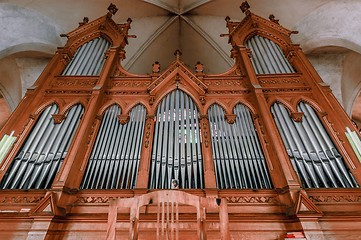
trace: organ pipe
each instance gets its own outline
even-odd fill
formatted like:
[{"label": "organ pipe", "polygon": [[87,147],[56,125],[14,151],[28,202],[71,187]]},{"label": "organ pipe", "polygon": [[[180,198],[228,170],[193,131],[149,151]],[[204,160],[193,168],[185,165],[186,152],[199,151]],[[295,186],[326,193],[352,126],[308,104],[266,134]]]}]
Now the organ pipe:
[{"label": "organ pipe", "polygon": [[104,114],[98,134],[92,151],[89,160],[81,185],[81,189],[133,189],[136,183],[141,151],[141,146],[144,130],[146,111],[142,105],[138,105],[132,109],[129,120],[124,126],[120,123],[117,116],[122,112],[118,105],[112,105]]},{"label": "organ pipe", "polygon": [[110,47],[110,43],[102,37],[97,38],[92,40],[84,44],[77,50],[72,59],[63,72],[62,75],[67,76],[96,76],[100,74],[102,68],[105,61],[104,54],[109,47]]},{"label": "organ pipe", "polygon": [[220,106],[215,104],[211,106],[208,111],[212,140],[213,157],[215,168],[218,189],[239,189],[243,188],[260,189],[267,189],[272,187],[272,185],[266,165],[264,156],[256,133],[251,115],[248,109],[244,106],[239,104],[235,107],[234,111],[236,115],[236,120],[234,124],[228,124],[224,117],[224,113]]},{"label": "organ pipe", "polygon": [[289,157],[294,168],[301,180],[304,187],[309,188],[343,188],[358,187],[358,185],[337,149],[328,134],[313,108],[306,103],[300,102],[298,106],[298,111],[304,113],[301,122],[296,122],[291,119],[287,110],[281,104],[277,103],[272,106],[271,110],[274,115],[277,126]]},{"label": "organ pipe", "polygon": [[192,99],[186,94],[180,90],[176,90],[169,94],[162,100],[157,109],[157,114],[155,120],[155,128],[151,161],[150,182],[150,188],[163,189],[167,189],[172,188],[172,180],[175,181],[180,188],[203,188],[203,169],[200,137],[199,118],[198,111]]},{"label": "organ pipe", "polygon": [[1,183],[1,189],[45,189],[50,188],[51,184],[65,157],[80,120],[80,118],[83,113],[83,107],[79,104],[71,108],[66,115],[66,118],[59,124],[55,124],[52,117],[58,110],[57,104],[53,104],[43,111],[36,124],[13,161],[10,167]]},{"label": "organ pipe", "polygon": [[281,48],[277,44],[270,40],[261,36],[255,35],[246,42],[246,46],[252,50],[252,56],[251,61],[255,70],[256,74],[269,74],[290,73],[294,73],[295,71],[286,58]]}]

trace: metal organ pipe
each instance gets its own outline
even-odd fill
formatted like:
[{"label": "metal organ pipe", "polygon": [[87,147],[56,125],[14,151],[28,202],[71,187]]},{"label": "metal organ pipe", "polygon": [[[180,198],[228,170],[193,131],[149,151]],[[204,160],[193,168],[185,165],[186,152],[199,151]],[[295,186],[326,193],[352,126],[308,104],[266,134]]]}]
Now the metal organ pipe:
[{"label": "metal organ pipe", "polygon": [[55,124],[52,115],[56,113],[58,109],[57,105],[54,104],[48,107],[40,116],[36,124],[23,145],[6,174],[1,184],[1,188],[6,189],[44,189],[49,188],[65,157],[68,148],[79,123],[84,108],[79,104],[70,109],[66,115],[66,118],[59,124]]},{"label": "metal organ pipe", "polygon": [[252,56],[251,61],[255,70],[256,74],[269,74],[290,73],[294,73],[295,71],[284,55],[283,51],[277,44],[270,40],[261,36],[255,35],[246,42],[246,46],[252,50]]},{"label": "metal organ pipe", "polygon": [[301,122],[296,122],[291,119],[287,110],[281,104],[276,103],[272,106],[271,110],[274,115],[276,123],[290,159],[295,170],[299,176],[305,188],[341,188],[358,187],[358,185],[345,164],[342,158],[315,112],[307,103],[300,102],[297,110],[304,113]]},{"label": "metal organ pipe", "polygon": [[236,119],[235,123],[231,125],[227,123],[224,117],[224,113],[220,106],[215,104],[208,111],[211,131],[214,162],[218,188],[223,189],[231,188],[236,189],[242,188],[265,189],[272,187],[262,150],[259,142],[249,110],[239,103],[235,108]]},{"label": "metal organ pipe", "polygon": [[167,95],[158,106],[155,121],[156,121],[154,134],[149,187],[152,189],[164,189],[171,188],[173,179],[177,181],[180,188],[203,188],[203,170],[199,126],[199,115],[196,107],[192,99],[186,94],[180,90],[176,90]]},{"label": "metal organ pipe", "polygon": [[97,38],[92,40],[84,44],[78,48],[73,58],[67,66],[61,75],[68,76],[74,75],[77,76],[94,76],[99,75],[105,60],[104,55],[105,51],[110,47],[110,43],[102,37]]},{"label": "metal organ pipe", "polygon": [[113,105],[108,108],[104,114],[101,124],[81,185],[81,189],[131,189],[135,187],[140,158],[141,145],[143,136],[146,111],[142,105],[138,105],[132,109],[129,120],[124,126],[120,123],[117,116],[122,112],[118,105]]}]

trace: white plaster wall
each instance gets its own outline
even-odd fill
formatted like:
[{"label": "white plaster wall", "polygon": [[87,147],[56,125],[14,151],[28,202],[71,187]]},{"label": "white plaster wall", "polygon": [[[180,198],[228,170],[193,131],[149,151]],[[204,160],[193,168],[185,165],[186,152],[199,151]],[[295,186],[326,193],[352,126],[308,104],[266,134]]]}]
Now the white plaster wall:
[{"label": "white plaster wall", "polygon": [[11,110],[13,111],[20,101],[22,96],[21,93],[21,87],[20,74],[15,58],[11,57],[6,57],[8,58],[1,59],[0,62],[0,90],[2,94],[6,100]]},{"label": "white plaster wall", "polygon": [[0,32],[1,36],[0,41],[0,58],[2,58],[17,52],[28,51],[36,51],[53,54],[58,46],[62,45],[59,35],[61,31],[53,22],[52,20],[34,11],[7,3],[0,3]]},{"label": "white plaster wall", "polygon": [[341,89],[343,101],[344,103],[344,107],[348,115],[351,116],[352,112],[352,107],[357,96],[361,89],[361,55],[357,53],[351,52],[353,53],[348,54],[344,60],[344,64]]},{"label": "white plaster wall", "polygon": [[323,46],[340,46],[361,53],[361,1],[357,0],[337,0],[325,4],[306,15],[304,18],[295,25],[294,29],[299,31],[299,34],[293,36],[293,41],[297,43],[301,43],[301,46],[306,53]]},{"label": "white plaster wall", "polygon": [[341,88],[341,82],[343,71],[343,62],[348,53],[324,53],[322,54],[318,54],[316,55],[312,54],[307,56],[310,61],[324,82],[328,84],[339,103],[343,106],[343,102]]},{"label": "white plaster wall", "polygon": [[25,94],[27,89],[28,88],[34,84],[34,83],[38,78],[50,60],[49,58],[30,58],[26,57],[28,58],[16,58],[15,60],[18,67],[18,70],[20,74],[22,90],[21,88],[21,94],[22,98]]}]

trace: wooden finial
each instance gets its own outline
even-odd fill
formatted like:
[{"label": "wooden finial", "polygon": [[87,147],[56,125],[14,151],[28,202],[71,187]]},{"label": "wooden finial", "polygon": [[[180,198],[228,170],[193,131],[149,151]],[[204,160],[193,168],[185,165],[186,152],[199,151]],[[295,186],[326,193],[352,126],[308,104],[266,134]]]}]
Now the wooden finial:
[{"label": "wooden finial", "polygon": [[195,70],[197,74],[202,74],[204,69],[203,66],[203,64],[198,61],[195,66]]},{"label": "wooden finial", "polygon": [[157,60],[153,65],[152,63],[152,68],[153,66],[152,71],[154,73],[159,73],[160,71],[160,64]]},{"label": "wooden finial", "polygon": [[176,50],[174,54],[175,55],[177,60],[179,60],[181,55],[182,55],[182,52],[180,50]]},{"label": "wooden finial", "polygon": [[246,1],[242,3],[240,7],[241,11],[247,15],[250,13],[250,9],[249,11],[250,6],[247,1]]},{"label": "wooden finial", "polygon": [[109,12],[110,13],[113,15],[115,15],[118,10],[118,9],[115,4],[111,3],[107,9]]},{"label": "wooden finial", "polygon": [[84,25],[88,23],[89,22],[89,18],[88,17],[84,17],[82,22],[79,22],[79,27]]},{"label": "wooden finial", "polygon": [[275,18],[274,14],[270,14],[269,17],[270,21],[275,22],[273,23],[279,24],[279,20]]}]

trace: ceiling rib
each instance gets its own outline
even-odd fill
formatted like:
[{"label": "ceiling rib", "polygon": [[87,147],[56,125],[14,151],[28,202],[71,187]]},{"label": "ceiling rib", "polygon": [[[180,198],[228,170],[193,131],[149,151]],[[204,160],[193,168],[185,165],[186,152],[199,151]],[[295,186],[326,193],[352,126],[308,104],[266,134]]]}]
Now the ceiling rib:
[{"label": "ceiling rib", "polygon": [[169,5],[164,3],[163,1],[157,0],[143,0],[143,1],[159,7],[168,11],[177,15],[179,15],[180,14],[179,9],[175,9],[175,8]]},{"label": "ceiling rib", "polygon": [[234,65],[234,61],[230,58],[228,54],[222,50],[222,49],[206,32],[200,27],[189,17],[182,15],[181,14],[181,18],[188,24],[199,34],[213,47],[216,51],[226,62],[229,66],[230,67],[232,67]]},{"label": "ceiling rib", "polygon": [[181,9],[183,10],[179,13],[182,14],[180,15],[185,14],[190,11],[193,10],[198,7],[208,3],[214,0],[200,0],[202,1],[197,1],[193,3],[188,5],[189,6],[185,6],[185,9]]},{"label": "ceiling rib", "polygon": [[168,19],[164,24],[163,24],[146,40],[134,54],[124,66],[125,69],[129,69],[136,63],[138,59],[149,46],[174,22],[179,18],[178,16],[174,16],[169,18]]}]

